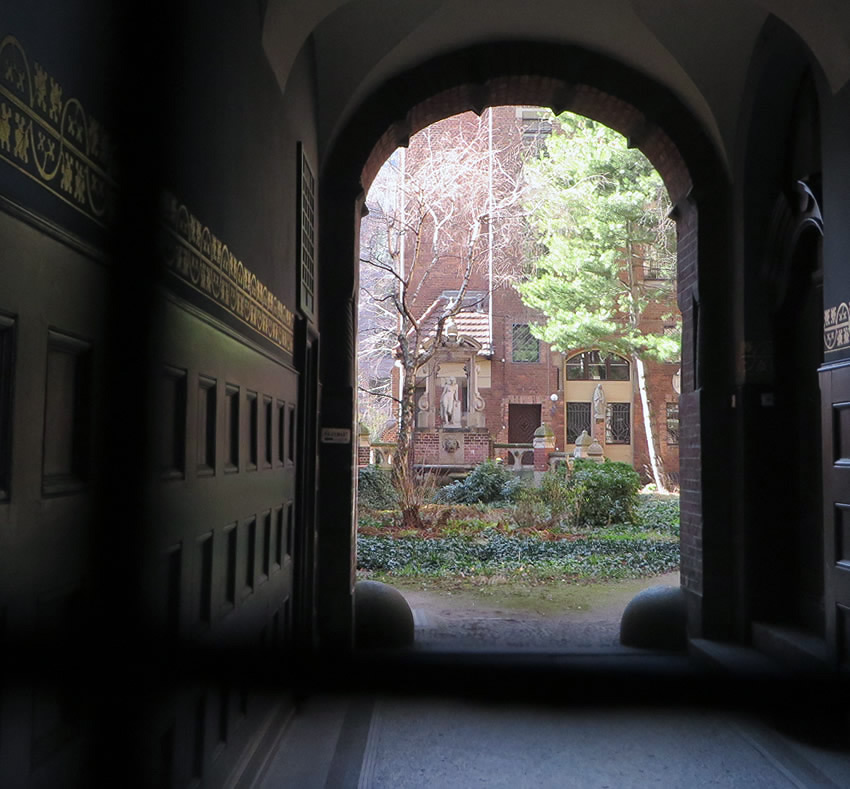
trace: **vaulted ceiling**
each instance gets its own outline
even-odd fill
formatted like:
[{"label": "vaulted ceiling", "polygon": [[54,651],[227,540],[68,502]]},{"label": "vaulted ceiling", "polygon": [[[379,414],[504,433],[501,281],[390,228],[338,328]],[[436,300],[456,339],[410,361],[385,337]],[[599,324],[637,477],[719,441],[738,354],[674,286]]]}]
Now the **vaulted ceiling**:
[{"label": "vaulted ceiling", "polygon": [[850,78],[850,4],[844,0],[666,0],[470,0],[269,0],[264,29],[264,47],[281,86],[285,87],[292,66],[304,45],[312,44],[316,67],[319,143],[324,153],[349,117],[367,96],[390,78],[434,56],[484,42],[514,40],[575,44],[611,57],[653,78],[673,92],[696,116],[726,158],[734,146],[749,61],[757,36],[771,13],[793,28],[810,48],[832,92],[840,90]]}]

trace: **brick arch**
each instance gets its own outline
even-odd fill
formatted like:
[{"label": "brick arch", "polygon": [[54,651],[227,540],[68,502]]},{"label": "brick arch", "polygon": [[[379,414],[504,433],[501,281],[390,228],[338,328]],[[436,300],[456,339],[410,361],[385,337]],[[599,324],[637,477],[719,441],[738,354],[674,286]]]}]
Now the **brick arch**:
[{"label": "brick arch", "polygon": [[[489,106],[528,104],[584,114],[621,132],[647,156],[664,180],[674,206],[678,237],[678,300],[683,322],[680,414],[683,426],[680,447],[682,587],[688,599],[690,632],[724,632],[726,612],[721,602],[709,610],[703,607],[703,458],[719,458],[721,446],[704,447],[702,392],[706,369],[726,375],[729,322],[721,319],[715,303],[727,295],[721,284],[730,258],[724,233],[731,180],[726,163],[701,123],[673,92],[631,67],[581,47],[535,42],[504,42],[478,45],[431,59],[391,79],[355,109],[323,159],[319,189],[320,318],[323,421],[344,426],[352,420],[355,373],[356,271],[359,210],[370,182],[394,149],[407,143],[411,135],[438,120],[469,110],[480,112]],[[340,524],[337,536],[328,529],[319,546],[332,560],[322,569],[320,580],[337,597],[340,616],[346,617],[351,598],[345,568],[350,568],[352,495],[340,495],[351,479],[352,457],[323,447],[321,452],[323,521]],[[699,234],[700,220],[720,232]]]},{"label": "brick arch", "polygon": [[685,105],[666,88],[632,68],[604,56],[579,47],[525,42],[505,42],[478,45],[434,58],[386,82],[355,112],[329,160],[340,151],[358,156],[362,164],[358,177],[365,192],[383,163],[397,147],[405,146],[411,136],[434,122],[470,110],[480,113],[488,106],[520,104],[550,107],[557,113],[569,111],[592,118],[618,131],[645,154],[664,180],[674,204],[682,201],[698,182],[725,177],[726,168],[704,128]]},{"label": "brick arch", "polygon": [[480,113],[488,106],[527,105],[553,108],[556,113],[568,111],[590,118],[612,128],[628,139],[630,146],[639,148],[662,177],[674,204],[686,198],[693,186],[693,179],[679,149],[666,132],[648,119],[646,115],[628,102],[586,84],[570,86],[561,80],[548,77],[505,76],[485,81],[483,85],[469,84],[461,85],[431,96],[409,110],[403,119],[394,121],[378,140],[369,155],[361,174],[361,185],[366,192],[381,167],[397,147],[405,147],[411,136],[432,124],[451,116],[470,110]]}]

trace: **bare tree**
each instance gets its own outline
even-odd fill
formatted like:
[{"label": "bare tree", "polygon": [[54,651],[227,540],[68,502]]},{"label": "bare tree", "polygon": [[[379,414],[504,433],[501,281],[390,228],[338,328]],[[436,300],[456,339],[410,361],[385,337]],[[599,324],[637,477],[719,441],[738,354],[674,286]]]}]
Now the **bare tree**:
[{"label": "bare tree", "polygon": [[[450,319],[469,307],[467,296],[473,278],[486,276],[489,288],[508,278],[506,272],[517,265],[517,227],[520,203],[518,152],[494,149],[491,120],[486,113],[480,117],[468,114],[435,124],[412,137],[408,151],[397,152],[382,169],[366,200],[370,215],[362,233],[359,344],[358,359],[362,373],[360,389],[395,404],[398,415],[398,434],[391,478],[399,496],[404,526],[420,527],[419,505],[412,463],[416,377],[433,356],[443,338]],[[391,358],[398,371],[399,391],[365,385],[365,379],[381,379],[372,374]],[[451,295],[425,315],[432,303],[425,283],[438,272],[443,282],[452,281]]]}]

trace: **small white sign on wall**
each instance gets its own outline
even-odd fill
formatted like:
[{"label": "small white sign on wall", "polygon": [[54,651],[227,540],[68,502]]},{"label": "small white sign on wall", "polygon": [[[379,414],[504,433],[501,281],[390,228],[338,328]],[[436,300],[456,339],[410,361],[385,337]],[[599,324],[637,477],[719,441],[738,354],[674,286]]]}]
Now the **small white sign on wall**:
[{"label": "small white sign on wall", "polygon": [[328,444],[351,444],[351,430],[346,428],[335,428],[325,427],[321,429],[321,443]]}]

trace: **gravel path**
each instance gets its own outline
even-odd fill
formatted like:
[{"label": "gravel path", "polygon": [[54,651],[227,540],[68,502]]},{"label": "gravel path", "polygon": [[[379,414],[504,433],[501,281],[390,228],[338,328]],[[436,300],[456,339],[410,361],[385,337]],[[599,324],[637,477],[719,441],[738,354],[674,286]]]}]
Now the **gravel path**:
[{"label": "gravel path", "polygon": [[[452,598],[441,594],[422,591],[402,591],[414,613],[416,647],[427,649],[488,648],[512,647],[567,649],[578,648],[605,648],[619,645],[619,623],[623,610],[635,593],[633,584],[621,597],[611,597],[604,606],[587,612],[573,611],[564,614],[549,616],[504,608],[489,608],[473,602],[468,598]],[[679,573],[675,572],[645,580],[642,588],[658,585],[679,586]]]}]

